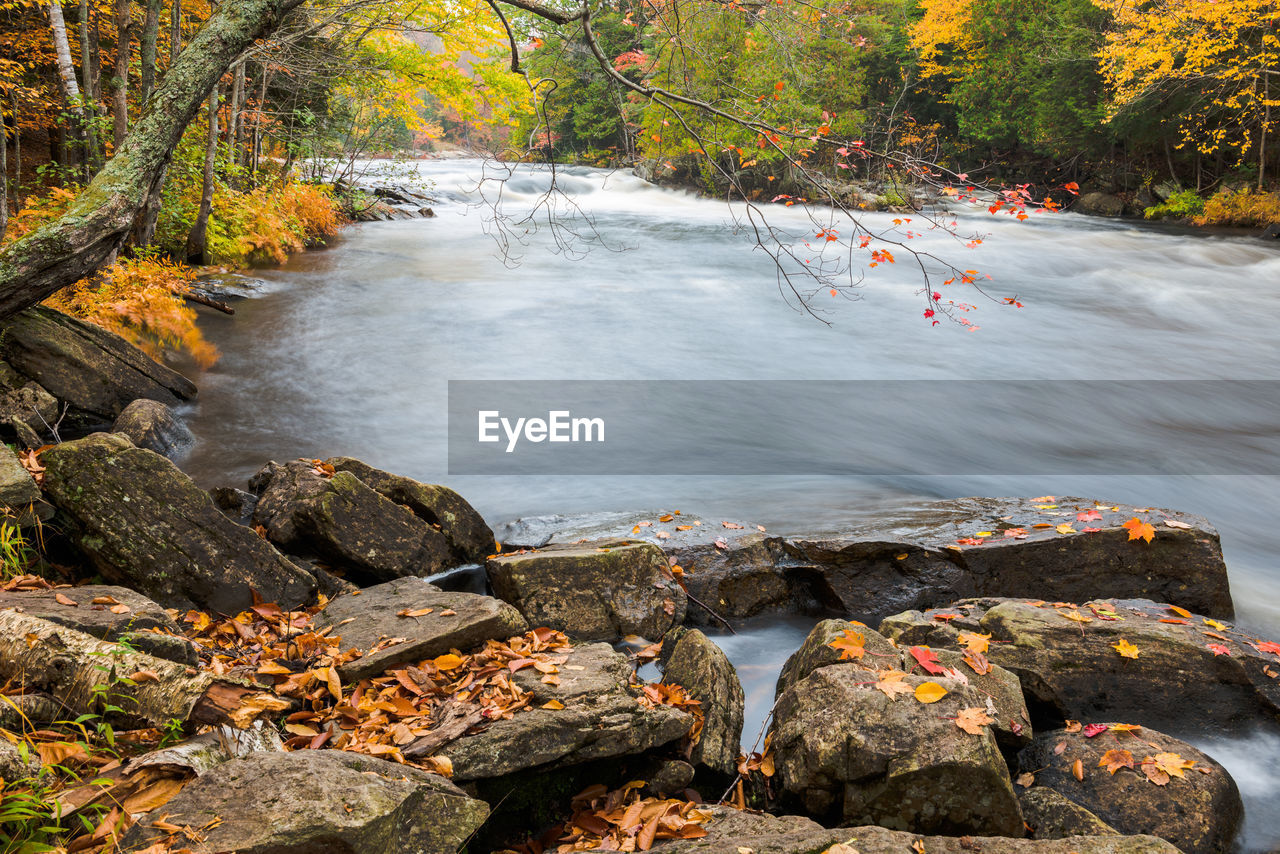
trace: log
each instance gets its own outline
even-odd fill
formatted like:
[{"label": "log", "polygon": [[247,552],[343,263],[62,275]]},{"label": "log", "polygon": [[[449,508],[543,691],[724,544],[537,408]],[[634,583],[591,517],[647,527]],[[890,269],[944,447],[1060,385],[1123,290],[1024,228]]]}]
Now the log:
[{"label": "log", "polygon": [[[173,720],[200,725],[229,725],[244,729],[259,717],[291,707],[289,702],[254,685],[222,677],[142,653],[20,612],[0,610],[0,679],[22,684],[27,691],[40,690],[55,696],[69,719],[86,714],[102,714],[112,725],[132,727],[163,727]],[[118,707],[121,711],[107,710],[107,706]]]},{"label": "log", "polygon": [[436,717],[435,727],[432,731],[409,744],[401,753],[407,758],[419,758],[431,756],[446,745],[463,736],[466,731],[484,720],[482,709],[478,706],[451,699],[441,707]]}]

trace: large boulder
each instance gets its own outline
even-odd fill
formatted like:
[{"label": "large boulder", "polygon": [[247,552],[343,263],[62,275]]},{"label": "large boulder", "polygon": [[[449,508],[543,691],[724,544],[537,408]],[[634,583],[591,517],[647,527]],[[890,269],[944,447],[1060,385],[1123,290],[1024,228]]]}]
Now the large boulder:
[{"label": "large boulder", "polygon": [[165,458],[151,451],[135,448],[126,437],[109,434],[96,434],[46,450],[42,455],[45,497],[67,518],[72,540],[106,578],[133,588],[168,608],[200,607],[233,614],[254,604],[253,592],[288,609],[311,601],[316,581],[247,528],[235,524],[217,509],[209,496]]},{"label": "large boulder", "polygon": [[146,398],[173,405],[196,396],[196,387],[185,377],[161,365],[118,335],[45,307],[33,307],[5,320],[0,338],[0,356],[19,373],[40,385],[54,397],[70,406],[67,423],[71,426],[95,427],[109,425],[133,399]]},{"label": "large boulder", "polygon": [[[660,543],[665,553],[685,570],[684,580],[691,595],[729,619],[772,613],[831,613],[872,623],[903,610],[929,608],[970,596],[1018,596],[1080,601],[1094,596],[1163,600],[1222,619],[1234,613],[1217,531],[1202,517],[1152,508],[1133,508],[1078,499],[965,498],[885,513],[874,520],[826,533],[774,536],[750,524],[699,519],[689,514],[597,514],[579,517],[549,516],[518,520],[499,532],[507,546],[540,547],[623,536]],[[1153,542],[1132,542],[1123,524],[1135,516],[1155,526]],[[715,618],[696,608],[689,613],[691,623],[710,624]]]},{"label": "large boulder", "polygon": [[407,508],[426,523],[439,529],[444,536],[452,553],[454,564],[480,563],[495,550],[494,534],[480,514],[454,490],[441,485],[422,483],[407,477],[388,473],[351,458],[335,457],[325,461],[336,470],[349,472],[383,496]]},{"label": "large boulder", "polygon": [[1018,797],[1024,820],[1032,837],[1038,839],[1060,839],[1075,836],[1117,835],[1117,831],[1093,813],[1054,790],[1043,786],[1034,786],[1019,790]]},{"label": "large boulder", "polygon": [[127,405],[113,425],[112,432],[125,435],[138,447],[154,451],[172,459],[183,453],[194,444],[195,438],[188,427],[176,419],[172,410],[161,402],[148,399],[138,399]]},{"label": "large boulder", "polygon": [[199,851],[221,854],[350,854],[394,851],[400,854],[451,854],[461,849],[489,814],[487,805],[470,797],[445,779],[414,768],[344,751],[305,751],[289,752],[259,752],[221,764],[194,780],[156,812],[165,814],[141,818],[121,839],[122,851],[137,851],[169,835],[169,831],[152,826],[162,818],[169,824],[200,829]]},{"label": "large boulder", "polygon": [[682,622],[688,598],[669,572],[667,556],[657,546],[628,540],[608,540],[494,556],[485,565],[495,595],[515,605],[532,625],[556,628],[579,640],[616,639],[630,634],[652,639],[661,638],[669,628]]},{"label": "large boulder", "polygon": [[491,597],[462,592],[446,592],[419,578],[402,578],[361,590],[356,596],[349,592],[332,600],[313,621],[316,629],[331,628],[331,636],[341,637],[343,649],[359,648],[365,655],[340,666],[340,675],[348,682],[377,675],[395,666],[441,655],[453,649],[465,650],[491,639],[504,639],[527,631],[526,621],[514,607]]},{"label": "large boulder", "polygon": [[[974,834],[1022,836],[1023,823],[1009,773],[993,732],[988,726],[976,725],[976,734],[965,731],[956,722],[961,713],[982,715],[987,708],[985,694],[955,678],[899,675],[894,683],[906,686],[902,697],[877,689],[877,673],[854,666],[834,665],[817,669],[784,692],[777,701],[772,738],[777,778],[786,802],[797,804],[814,817],[849,825],[872,824],[919,833]],[[928,682],[945,690],[942,699],[925,704],[914,693]]]},{"label": "large boulder", "polygon": [[57,400],[36,382],[25,382],[20,386],[0,393],[0,429],[9,428],[18,439],[29,441],[33,434],[39,444],[43,444],[39,437],[43,435],[52,435],[52,428],[59,422],[59,408]]},{"label": "large boulder", "polygon": [[1153,730],[1108,729],[1099,732],[1096,728],[1045,732],[1018,757],[1022,771],[1034,774],[1035,784],[1031,791],[1043,786],[1057,792],[1123,834],[1149,834],[1166,839],[1186,854],[1225,854],[1230,851],[1245,810],[1235,782],[1222,766],[1194,747]]},{"label": "large boulder", "polygon": [[288,552],[306,556],[317,556],[358,583],[376,583],[402,577],[431,575],[451,565],[449,545],[441,533],[402,506],[381,495],[348,471],[331,473],[309,460],[296,460],[286,464],[270,463],[256,474],[249,485],[259,496],[252,519],[273,543]]},{"label": "large boulder", "polygon": [[91,635],[100,640],[115,642],[125,641],[134,648],[154,656],[192,665],[199,661],[192,643],[180,636],[180,627],[161,606],[141,594],[124,587],[105,585],[87,585],[81,587],[52,590],[0,591],[0,610],[16,610]]},{"label": "large boulder", "polygon": [[641,694],[631,687],[632,668],[628,660],[605,643],[576,646],[560,669],[558,685],[542,682],[542,674],[531,667],[515,673],[511,681],[518,690],[533,692],[529,710],[498,720],[479,733],[458,739],[439,751],[452,762],[455,781],[491,779],[534,767],[544,771],[586,762],[641,754],[684,737],[694,723],[691,715],[666,705],[647,706],[640,701]]},{"label": "large boulder", "polygon": [[734,775],[741,750],[745,695],[735,669],[723,651],[699,630],[675,628],[664,639],[664,661],[663,681],[680,685],[699,703],[704,719],[700,737],[690,753],[690,761],[723,775]]},{"label": "large boulder", "polygon": [[957,648],[959,632],[990,634],[989,660],[1018,675],[1030,706],[1044,721],[1083,720],[1118,720],[1178,732],[1241,732],[1280,719],[1280,646],[1228,627],[1225,623],[1145,600],[1094,600],[1081,605],[1017,599],[974,599],[929,612],[907,612],[884,620],[880,631],[902,644],[925,644],[940,648]]},{"label": "large boulder", "polygon": [[699,839],[658,841],[651,850],[665,854],[845,854],[901,854],[922,848],[928,854],[1089,854],[1177,854],[1177,848],[1154,836],[1082,835],[1064,839],[1036,840],[999,837],[955,837],[925,836],[873,826],[828,829],[805,817],[760,814],[716,806],[705,808],[708,817],[701,824],[708,834]]},{"label": "large boulder", "polygon": [[1098,192],[1091,192],[1080,196],[1070,208],[1072,212],[1095,216],[1118,217],[1124,213],[1125,207],[1124,201],[1118,197],[1110,194]]},{"label": "large boulder", "polygon": [[[917,655],[925,659],[934,670],[970,686],[985,698],[985,707],[995,721],[990,725],[1002,750],[1016,751],[1030,744],[1032,737],[1031,721],[1019,680],[1011,671],[977,657],[969,659],[955,650],[897,646],[886,637],[861,623],[833,619],[820,622],[810,633],[799,649],[786,660],[778,679],[776,692],[778,696],[821,667],[844,666],[862,670],[864,679],[876,680],[878,671],[898,669],[906,673],[923,675],[929,672]],[[849,638],[854,639],[860,652],[847,649]]]}]

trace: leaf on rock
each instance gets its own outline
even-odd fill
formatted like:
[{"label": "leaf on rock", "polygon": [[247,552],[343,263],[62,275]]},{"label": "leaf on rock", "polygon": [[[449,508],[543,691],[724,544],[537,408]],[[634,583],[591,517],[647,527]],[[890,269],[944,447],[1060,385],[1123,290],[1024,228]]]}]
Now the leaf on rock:
[{"label": "leaf on rock", "polygon": [[1129,750],[1119,749],[1111,749],[1104,754],[1098,763],[1099,767],[1104,767],[1113,775],[1123,768],[1134,769],[1135,761],[1133,755]]},{"label": "leaf on rock", "polygon": [[985,675],[992,671],[992,666],[986,657],[980,652],[969,650],[964,655],[964,662],[978,675]]},{"label": "leaf on rock", "polygon": [[1129,541],[1142,539],[1149,543],[1155,538],[1155,529],[1150,523],[1144,522],[1140,517],[1134,517],[1123,524],[1123,527],[1129,531]]},{"label": "leaf on rock", "polygon": [[1139,650],[1137,646],[1122,638],[1119,642],[1113,645],[1121,657],[1135,659],[1139,658]]},{"label": "leaf on rock", "polygon": [[1073,763],[1071,768],[1073,776],[1079,781],[1083,781],[1084,777],[1084,773],[1083,764],[1081,759],[1076,759]]},{"label": "leaf on rock", "polygon": [[961,710],[955,720],[957,727],[972,735],[981,735],[985,732],[984,727],[995,722],[985,709],[975,707]]},{"label": "leaf on rock", "polygon": [[1211,643],[1206,645],[1206,648],[1213,652],[1216,656],[1220,656],[1224,655],[1229,656],[1231,655],[1231,650],[1222,644]]},{"label": "leaf on rock", "polygon": [[840,660],[852,660],[861,659],[865,653],[865,636],[852,630],[845,630],[840,638],[828,644],[829,647],[840,652]]},{"label": "leaf on rock", "polygon": [[924,682],[914,689],[914,695],[916,700],[923,704],[930,704],[938,702],[948,694],[948,691],[939,684],[932,682]]},{"label": "leaf on rock", "polygon": [[929,673],[933,675],[942,675],[947,671],[938,662],[937,654],[928,647],[912,646],[909,651],[913,658]]},{"label": "leaf on rock", "polygon": [[1095,724],[1084,725],[1083,730],[1083,735],[1087,738],[1093,738],[1107,731],[1110,728],[1104,724]]},{"label": "leaf on rock", "polygon": [[875,683],[873,687],[888,696],[891,701],[895,701],[899,695],[914,693],[914,689],[904,681],[907,673],[894,669],[878,672],[879,681]]},{"label": "leaf on rock", "polygon": [[61,593],[55,593],[54,597],[56,602],[64,606],[77,607],[78,603],[69,597]]},{"label": "leaf on rock", "polygon": [[986,653],[989,648],[990,634],[980,634],[969,632],[960,632],[956,640],[960,645],[973,652],[980,653]]}]

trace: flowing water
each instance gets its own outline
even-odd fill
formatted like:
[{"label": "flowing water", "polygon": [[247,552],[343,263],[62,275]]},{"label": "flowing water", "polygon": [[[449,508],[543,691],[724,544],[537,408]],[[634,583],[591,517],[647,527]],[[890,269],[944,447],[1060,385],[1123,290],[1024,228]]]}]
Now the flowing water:
[{"label": "flowing water", "polygon": [[[704,516],[753,520],[776,532],[835,528],[891,508],[964,495],[1079,495],[1203,514],[1219,527],[1241,623],[1263,636],[1280,637],[1280,482],[1269,448],[1245,444],[1228,472],[1201,475],[1119,474],[1040,476],[998,474],[928,475],[929,446],[909,474],[859,477],[789,476],[448,476],[445,445],[447,380],[786,380],[981,380],[994,408],[1000,406],[1000,383],[1009,380],[1280,380],[1280,249],[1248,236],[1194,234],[1063,214],[1033,216],[1028,222],[964,214],[959,229],[990,233],[982,246],[971,252],[933,235],[921,242],[994,276],[993,294],[1019,297],[1022,310],[979,302],[978,333],[922,321],[919,272],[902,263],[872,271],[858,301],[824,300],[830,327],[790,308],[780,296],[770,260],[731,229],[725,204],[653,187],[627,174],[575,169],[561,175],[561,184],[610,248],[564,247],[547,227],[523,235],[503,257],[493,242],[486,207],[475,207],[478,160],[424,163],[416,180],[438,199],[435,219],[355,226],[325,250],[302,254],[281,268],[254,272],[263,281],[254,298],[238,302],[235,318],[209,314],[201,323],[224,355],[216,367],[196,377],[202,393],[189,418],[200,442],[183,465],[203,485],[239,485],[267,459],[352,455],[389,470],[455,487],[495,524],[521,515],[686,508]],[[1280,843],[1280,808],[1275,804],[1280,742],[1262,733],[1255,738],[1213,744],[1214,755],[1232,769],[1248,799],[1247,847],[1261,851]],[[724,641],[751,695],[746,740],[750,744],[772,701],[772,679],[809,624],[778,620]],[[1166,402],[1189,417],[1161,427],[1275,438],[1280,400],[1237,408],[1208,403],[1174,382]],[[942,401],[918,415],[985,458],[993,440],[986,423],[965,424]],[[502,190],[505,211],[529,209],[548,186],[547,175],[522,169]],[[1006,416],[1024,441],[1049,433],[1048,412],[1012,412]],[[838,425],[814,423],[813,446],[844,441]],[[774,221],[804,231],[803,213],[777,208]],[[887,227],[892,214],[873,214],[868,222]],[[1257,405],[1271,417],[1259,426]],[[1152,452],[1166,444],[1153,433]]]}]

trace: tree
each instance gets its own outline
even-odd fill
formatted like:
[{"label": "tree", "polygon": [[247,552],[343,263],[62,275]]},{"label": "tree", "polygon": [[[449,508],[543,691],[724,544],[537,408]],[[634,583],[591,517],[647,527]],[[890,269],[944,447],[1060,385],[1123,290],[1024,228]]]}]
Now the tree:
[{"label": "tree", "polygon": [[1092,0],[1115,17],[1115,25],[1101,53],[1104,72],[1115,93],[1114,117],[1134,109],[1150,109],[1152,104],[1177,106],[1160,112],[1180,131],[1182,144],[1204,154],[1226,153],[1239,165],[1256,156],[1259,189],[1263,188],[1269,159],[1268,140],[1278,129],[1280,98],[1280,3],[1275,0],[1162,0],[1156,3],[1135,4],[1124,0]]},{"label": "tree", "polygon": [[24,309],[97,269],[122,246],[186,128],[214,86],[239,55],[280,24],[285,15],[302,4],[303,0],[239,0],[219,7],[165,75],[148,106],[118,150],[76,200],[65,215],[0,250],[0,318]]}]

